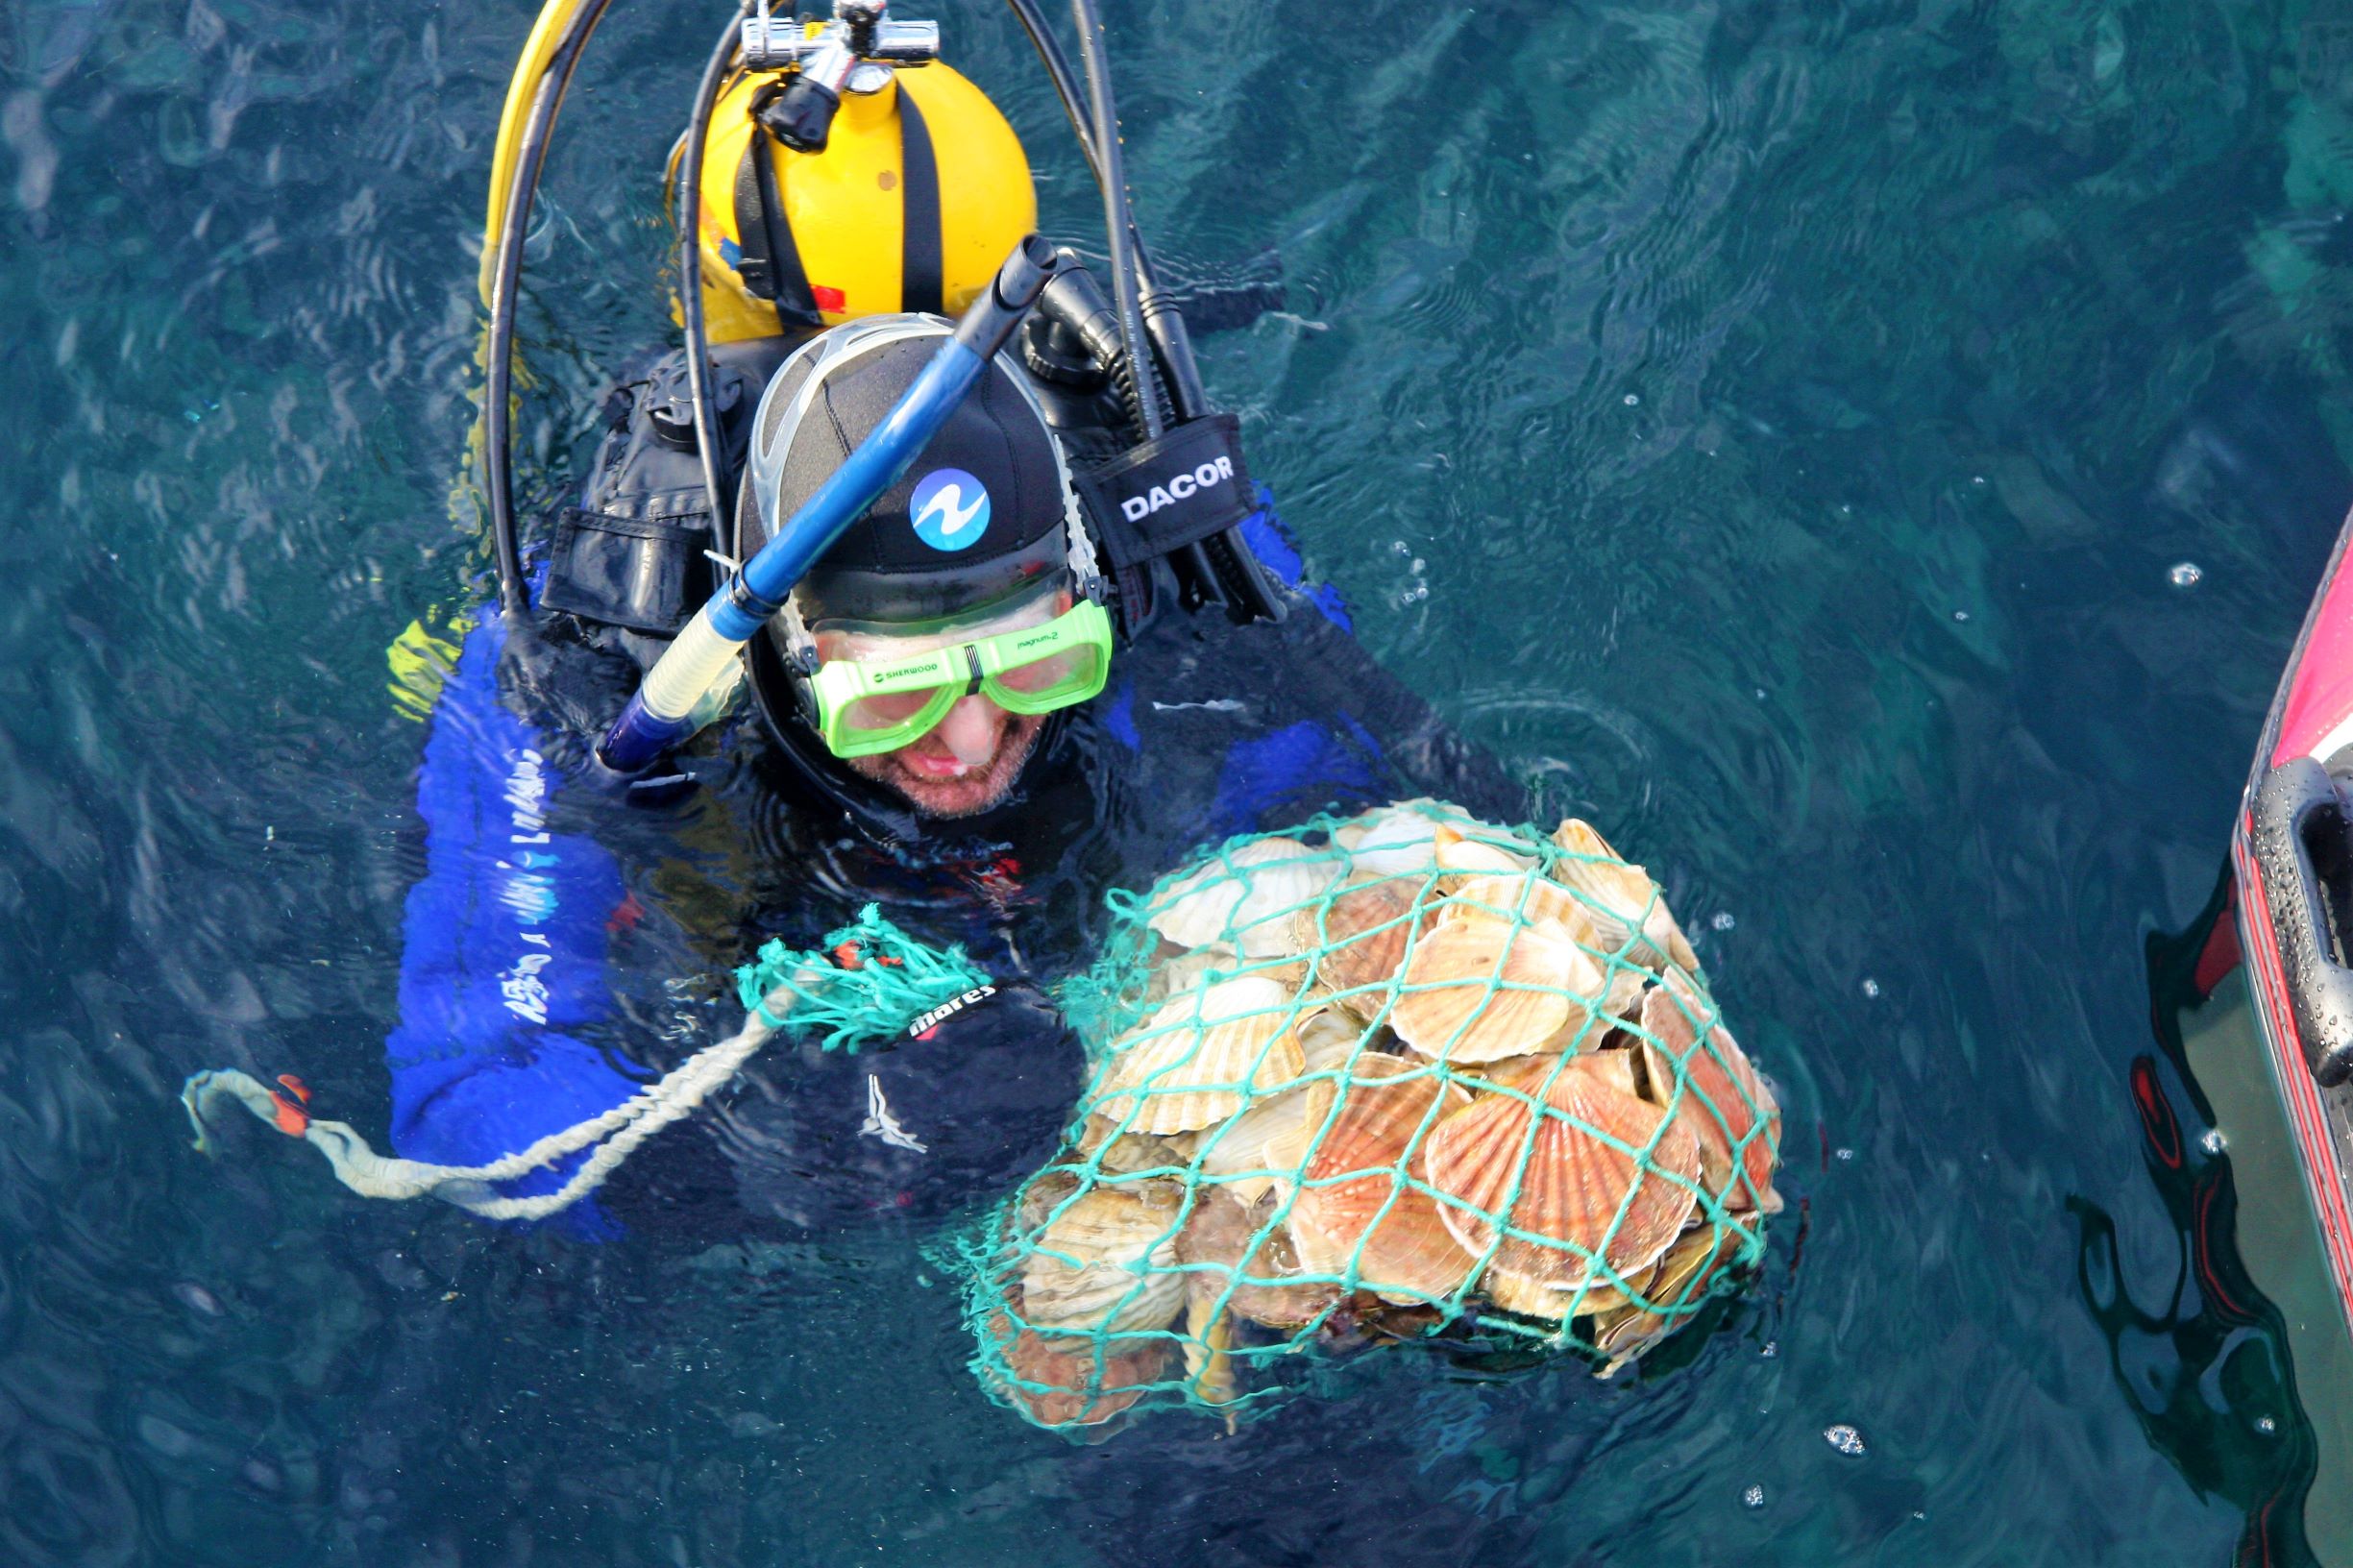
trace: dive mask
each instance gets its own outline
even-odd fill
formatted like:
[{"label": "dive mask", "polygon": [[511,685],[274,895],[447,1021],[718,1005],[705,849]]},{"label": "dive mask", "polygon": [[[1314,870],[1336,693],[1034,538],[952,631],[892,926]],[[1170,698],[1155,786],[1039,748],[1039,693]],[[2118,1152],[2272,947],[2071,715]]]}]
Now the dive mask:
[{"label": "dive mask", "polygon": [[1012,714],[1039,715],[1080,704],[1100,693],[1107,681],[1113,637],[1110,617],[1101,603],[1085,598],[1042,624],[1021,626],[909,654],[822,660],[807,680],[816,726],[830,753],[844,760],[895,750],[930,732],[961,698],[977,693]]}]

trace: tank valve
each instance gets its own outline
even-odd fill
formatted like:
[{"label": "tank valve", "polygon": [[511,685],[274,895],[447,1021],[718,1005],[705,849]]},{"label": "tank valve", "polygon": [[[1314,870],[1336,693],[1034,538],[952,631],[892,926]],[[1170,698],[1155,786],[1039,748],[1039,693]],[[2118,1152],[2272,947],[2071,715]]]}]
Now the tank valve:
[{"label": "tank valve", "polygon": [[790,71],[793,79],[760,113],[761,122],[786,146],[807,154],[821,151],[827,144],[831,125],[845,92],[871,93],[888,81],[888,68],[916,68],[939,58],[940,29],[933,21],[896,21],[885,19],[887,0],[836,0],[833,20],[817,28],[806,27],[794,16],[774,17],[763,0],[755,14],[742,22],[741,46],[745,68],[755,71]]}]

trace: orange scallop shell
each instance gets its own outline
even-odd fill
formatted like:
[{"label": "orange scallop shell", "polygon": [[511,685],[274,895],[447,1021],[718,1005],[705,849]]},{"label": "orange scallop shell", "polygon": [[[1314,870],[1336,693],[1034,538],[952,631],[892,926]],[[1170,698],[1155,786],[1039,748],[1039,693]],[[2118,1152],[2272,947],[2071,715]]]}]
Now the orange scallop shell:
[{"label": "orange scallop shell", "polygon": [[[1663,1104],[1672,1099],[1679,1061],[1687,1091],[1677,1108],[1678,1119],[1688,1124],[1700,1141],[1703,1187],[1735,1210],[1763,1206],[1777,1165],[1779,1108],[1742,1049],[1719,1020],[1709,1028],[1706,1045],[1701,1045],[1696,1020],[1712,1017],[1714,1009],[1680,973],[1671,969],[1644,1000],[1640,1023],[1660,1044],[1647,1047],[1654,1096]],[[1743,1182],[1733,1182],[1732,1145],[1758,1124],[1761,1115],[1766,1127],[1747,1141],[1741,1162]]]},{"label": "orange scallop shell", "polygon": [[1399,1078],[1412,1069],[1396,1058],[1361,1058],[1347,1083],[1342,1107],[1307,1164],[1289,1216],[1294,1246],[1307,1271],[1348,1278],[1352,1256],[1359,1286],[1406,1305],[1448,1296],[1470,1276],[1474,1261],[1448,1230],[1434,1199],[1403,1179],[1425,1179],[1426,1125],[1434,1125],[1468,1097],[1427,1072]]},{"label": "orange scallop shell", "polygon": [[1390,1028],[1410,1047],[1428,1057],[1467,1064],[1566,1047],[1573,1029],[1607,991],[1599,963],[1576,944],[1566,930],[1552,921],[1522,926],[1479,913],[1462,913],[1418,940],[1404,975],[1405,986],[1390,1014]]},{"label": "orange scallop shell", "polygon": [[994,1380],[1040,1425],[1055,1429],[1100,1425],[1132,1406],[1164,1370],[1169,1347],[1168,1339],[1145,1340],[1113,1354],[1110,1345],[1098,1366],[1094,1345],[1087,1341],[1050,1340],[1027,1329],[1010,1335],[1012,1324],[1001,1314],[990,1319],[990,1333],[1003,1348],[1009,1376]]},{"label": "orange scallop shell", "polygon": [[[1490,1266],[1560,1290],[1573,1290],[1594,1275],[1593,1258],[1603,1255],[1621,1278],[1654,1263],[1695,1211],[1700,1160],[1697,1135],[1678,1121],[1665,1125],[1665,1113],[1612,1085],[1606,1069],[1581,1056],[1565,1063],[1534,1105],[1512,1093],[1483,1093],[1470,1110],[1442,1123],[1429,1139],[1430,1182],[1461,1203],[1441,1206],[1443,1223],[1474,1257],[1483,1254],[1497,1237],[1491,1215],[1511,1231],[1496,1247]],[[1650,1168],[1609,1139],[1649,1153]]]},{"label": "orange scallop shell", "polygon": [[1325,990],[1336,993],[1336,1002],[1360,1019],[1370,1020],[1387,1003],[1391,986],[1404,967],[1408,944],[1416,924],[1414,915],[1421,885],[1418,880],[1392,878],[1344,889],[1320,909],[1301,912],[1300,950],[1315,950],[1315,978]]}]

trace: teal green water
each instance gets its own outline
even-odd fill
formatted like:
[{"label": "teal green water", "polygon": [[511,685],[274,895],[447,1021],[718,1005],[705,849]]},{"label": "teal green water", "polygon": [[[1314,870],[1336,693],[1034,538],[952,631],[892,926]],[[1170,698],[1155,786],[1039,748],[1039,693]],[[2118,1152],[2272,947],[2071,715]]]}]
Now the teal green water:
[{"label": "teal green water", "polygon": [[[2187,924],[2210,893],[2257,725],[2353,483],[2353,23],[2319,3],[1244,4],[1109,7],[1141,221],[1181,269],[1214,275],[1279,253],[1291,311],[1204,349],[1317,574],[1352,597],[1367,646],[1558,808],[1588,814],[1667,877],[1746,1040],[1784,1089],[1793,1205],[1762,1281],[1708,1337],[1608,1385],[1566,1366],[1480,1380],[1424,1357],[1376,1357],[1233,1439],[1211,1422],[1163,1417],[1086,1451],[1024,1429],[974,1391],[951,1302],[897,1241],[692,1257],[491,1232],[453,1213],[363,1208],[274,1142],[216,1164],[188,1152],[175,1090],[200,1066],[295,1066],[340,1108],[380,1105],[404,892],[422,868],[410,796],[422,733],[387,701],[384,646],[416,617],[482,594],[462,459],[473,406],[474,251],[489,141],[526,7],[15,2],[0,10],[0,450],[16,505],[0,540],[0,1558],[28,1564],[1578,1563],[2196,1564],[2293,1559],[2300,1422],[2267,1334],[2166,1332],[2199,1313],[2180,1222],[2145,1173],[2126,1066],[2150,1041],[2143,938]],[[527,301],[523,482],[543,499],[576,475],[604,370],[664,332],[658,174],[718,13],[669,0],[619,0],[567,109]],[[1048,224],[1085,234],[1091,204],[1057,111],[1007,18],[963,3],[929,12],[1034,149]],[[2087,1231],[2114,1234],[2111,1275],[2078,1277]]]}]

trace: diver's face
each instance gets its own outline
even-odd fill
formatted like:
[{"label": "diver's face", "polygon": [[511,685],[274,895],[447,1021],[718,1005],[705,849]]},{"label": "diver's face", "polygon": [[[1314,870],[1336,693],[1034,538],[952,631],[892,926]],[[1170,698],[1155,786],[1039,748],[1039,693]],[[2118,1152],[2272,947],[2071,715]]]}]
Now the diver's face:
[{"label": "diver's face", "polygon": [[[927,817],[945,819],[971,817],[996,807],[1011,793],[1038,741],[1048,715],[1014,715],[980,693],[961,697],[937,725],[910,744],[895,750],[844,760],[854,772],[888,787]],[[815,635],[821,658],[877,659],[912,654],[1011,630],[1043,625],[1071,607],[1070,594],[1042,593],[1014,611],[916,637],[883,636],[871,631],[819,629]]]},{"label": "diver's face", "polygon": [[1045,723],[1045,715],[1013,715],[979,694],[960,698],[939,724],[919,739],[897,750],[848,760],[847,766],[860,774],[887,786],[926,816],[948,819],[975,816],[999,804],[1011,791]]}]

